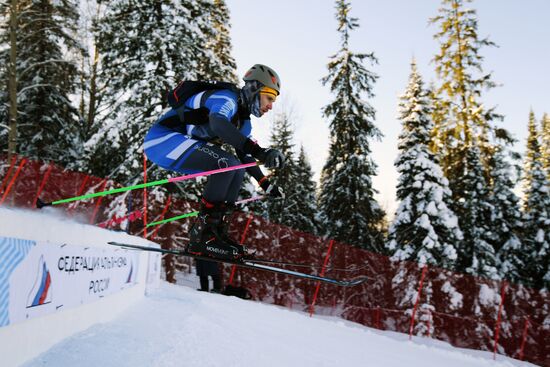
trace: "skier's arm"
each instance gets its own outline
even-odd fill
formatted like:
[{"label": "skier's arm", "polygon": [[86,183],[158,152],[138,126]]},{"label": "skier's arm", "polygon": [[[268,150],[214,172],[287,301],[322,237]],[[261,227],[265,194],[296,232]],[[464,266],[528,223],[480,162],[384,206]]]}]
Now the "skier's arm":
[{"label": "skier's arm", "polygon": [[213,133],[223,141],[233,146],[236,150],[240,150],[260,161],[268,168],[281,168],[284,164],[285,157],[276,149],[265,149],[259,146],[256,142],[251,139],[246,137],[222,114],[214,112],[209,115],[209,126]]},{"label": "skier's arm", "polygon": [[[254,166],[246,169],[247,173],[249,173],[258,183],[261,188],[270,196],[276,198],[284,198],[285,196],[283,189],[280,187],[271,183],[267,175],[266,177],[258,166]],[[242,151],[236,150],[237,155],[242,163],[248,163],[256,161],[252,156],[248,155]]]},{"label": "skier's arm", "polygon": [[[259,182],[266,177],[262,171],[259,166],[254,166],[246,169],[246,172],[252,176],[255,180]],[[239,159],[242,163],[251,163],[256,161],[252,156],[245,153],[242,150],[236,149],[236,153]]]},{"label": "skier's arm", "polygon": [[240,133],[239,130],[228,121],[227,117],[219,113],[211,113],[209,116],[209,124],[210,128],[215,135],[219,137],[222,141],[231,145],[238,150],[242,150],[247,138]]}]

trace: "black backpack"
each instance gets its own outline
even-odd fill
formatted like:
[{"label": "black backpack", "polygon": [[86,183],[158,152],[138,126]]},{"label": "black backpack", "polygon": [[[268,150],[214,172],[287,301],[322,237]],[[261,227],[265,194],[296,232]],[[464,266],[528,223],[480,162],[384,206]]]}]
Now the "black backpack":
[{"label": "black backpack", "polygon": [[[227,89],[234,91],[239,95],[240,89],[233,83],[217,81],[192,81],[184,80],[178,84],[178,86],[169,92],[168,91],[167,98],[168,103],[177,113],[179,118],[182,123],[190,122],[194,125],[199,125],[208,123],[209,119],[209,111],[206,107],[201,107],[197,109],[186,108],[184,105],[188,98],[201,92],[206,91],[201,98],[201,105],[212,94],[218,90]],[[238,113],[234,117],[239,118]]]}]

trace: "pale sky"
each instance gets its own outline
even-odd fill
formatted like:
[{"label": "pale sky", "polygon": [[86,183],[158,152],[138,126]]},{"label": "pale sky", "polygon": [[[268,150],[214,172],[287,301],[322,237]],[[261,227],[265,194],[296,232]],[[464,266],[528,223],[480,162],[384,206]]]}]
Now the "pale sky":
[{"label": "pale sky", "polygon": [[[328,120],[321,115],[321,108],[333,100],[327,87],[322,86],[320,79],[327,75],[327,65],[330,56],[336,53],[340,46],[340,39],[336,27],[334,0],[226,0],[231,16],[233,55],[237,62],[239,77],[254,63],[263,63],[277,70],[282,82],[282,98],[292,105],[295,111],[295,143],[304,145],[317,179],[327,157],[329,142]],[[376,96],[368,101],[377,110],[375,122],[384,135],[381,142],[372,142],[373,158],[378,166],[378,176],[374,178],[375,188],[379,191],[378,200],[391,216],[396,208],[395,197],[397,173],[393,164],[397,154],[397,137],[402,127],[397,117],[398,97],[404,92],[410,72],[411,57],[416,57],[418,69],[427,85],[435,80],[434,65],[431,61],[439,48],[433,37],[438,28],[428,24],[428,19],[436,15],[441,4],[440,0],[352,0],[351,16],[359,18],[360,27],[351,33],[351,51],[365,53],[374,52],[379,62],[376,66],[366,65],[368,69],[378,74],[379,78],[374,87]],[[506,116],[503,125],[517,138],[516,151],[524,152],[529,110],[533,109],[538,121],[544,112],[550,113],[550,0],[478,0],[468,6],[477,10],[480,37],[488,37],[500,47],[483,49],[485,71],[493,71],[493,80],[502,85],[485,94],[484,100],[488,107],[497,105],[497,112]],[[264,118],[253,122],[253,133],[262,146],[269,143],[269,118]]]}]

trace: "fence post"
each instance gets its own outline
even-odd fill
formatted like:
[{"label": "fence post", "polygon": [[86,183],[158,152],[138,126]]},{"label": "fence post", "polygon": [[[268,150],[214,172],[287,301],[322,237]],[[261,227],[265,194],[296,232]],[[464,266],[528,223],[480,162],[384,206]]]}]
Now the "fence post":
[{"label": "fence post", "polygon": [[4,187],[8,182],[9,177],[17,161],[17,155],[14,155],[12,158],[9,168],[0,186],[0,194],[1,194],[4,188]]},{"label": "fence post", "polygon": [[34,200],[33,203],[33,207],[36,208],[37,201],[47,182],[51,173],[53,166],[51,162],[50,162],[48,166],[48,168],[40,185]]},{"label": "fence post", "polygon": [[0,205],[2,205],[8,195],[18,176],[22,168],[26,163],[27,162],[26,158],[23,158],[19,165],[19,166],[12,179],[9,183],[0,201]]},{"label": "fence post", "polygon": [[[240,244],[243,245],[246,238],[249,227],[250,224],[253,218],[253,214],[251,213],[250,213],[242,235],[241,237]],[[229,280],[229,285],[233,285],[233,282],[236,269],[236,265],[232,265],[231,272]]]},{"label": "fence post", "polygon": [[[143,237],[147,239],[147,189],[148,188],[144,187],[143,192],[143,200],[144,204],[143,214],[144,212],[143,218],[144,232]],[[144,152],[143,154],[143,168],[144,184],[148,183],[147,182],[147,158]]]},{"label": "fence post", "polygon": [[[167,199],[167,201],[160,216],[159,221],[161,221],[163,220],[166,213],[171,202],[171,196],[169,195]],[[150,240],[153,240],[156,236],[161,225],[162,224],[160,224],[156,226],[156,227],[150,238]]]},{"label": "fence post", "polygon": [[[99,211],[99,207],[103,197],[99,197],[98,201],[96,203],[94,210],[90,219],[90,224],[94,224],[97,213]],[[101,186],[100,191],[104,191],[107,183],[107,179],[104,179]]]},{"label": "fence post", "polygon": [[[320,276],[324,276],[325,271],[330,255],[334,241],[335,240],[331,240],[326,254]],[[320,281],[318,281],[317,284],[313,299],[309,310],[310,316],[311,318],[314,311],[314,308],[319,291],[320,287]]]},{"label": "fence post", "polygon": [[427,271],[427,266],[426,264],[423,268],[420,281],[419,283],[419,287],[418,291],[417,296],[411,317],[410,327],[409,332],[409,340],[411,340],[414,327],[415,317],[417,309],[421,296],[421,294],[423,286],[424,279]]},{"label": "fence post", "polygon": [[523,360],[524,354],[524,350],[526,342],[527,337],[527,333],[529,325],[529,317],[527,316],[526,315],[525,320],[524,328],[523,332],[521,345],[519,355],[519,359],[522,360]]},{"label": "fence post", "polygon": [[496,355],[499,336],[501,319],[503,305],[505,297],[505,293],[507,284],[506,281],[503,281],[501,289],[501,298],[497,317],[497,321],[495,327],[494,348],[494,352],[493,359],[496,360]]},{"label": "fence post", "polygon": [[431,337],[431,325],[432,317],[432,313],[430,309],[428,309],[428,337]]},{"label": "fence post", "polygon": [[[85,188],[85,186],[90,177],[89,175],[85,175],[84,179],[81,184],[79,189],[76,195],[78,196],[82,195],[83,192]],[[67,209],[67,213],[72,216],[74,214],[74,210],[75,210],[79,202],[78,201],[74,201],[76,202],[70,204]]]}]

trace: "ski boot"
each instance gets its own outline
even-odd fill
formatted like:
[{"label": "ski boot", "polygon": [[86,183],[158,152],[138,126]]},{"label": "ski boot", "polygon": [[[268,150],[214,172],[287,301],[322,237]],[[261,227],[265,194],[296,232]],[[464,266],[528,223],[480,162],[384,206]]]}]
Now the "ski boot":
[{"label": "ski boot", "polygon": [[210,203],[203,199],[201,204],[201,208],[198,216],[190,231],[190,241],[187,250],[190,254],[209,257],[224,260],[237,260],[242,258],[244,254],[242,247],[232,240],[229,237],[224,231],[228,226],[224,222],[226,210],[224,203]]},{"label": "ski boot", "polygon": [[224,219],[220,225],[218,229],[220,234],[224,240],[239,249],[239,253],[241,253],[244,259],[253,259],[255,252],[255,250],[249,248],[239,243],[235,240],[229,236],[229,228],[231,220],[231,215],[235,210],[237,206],[233,203],[224,203]]}]

